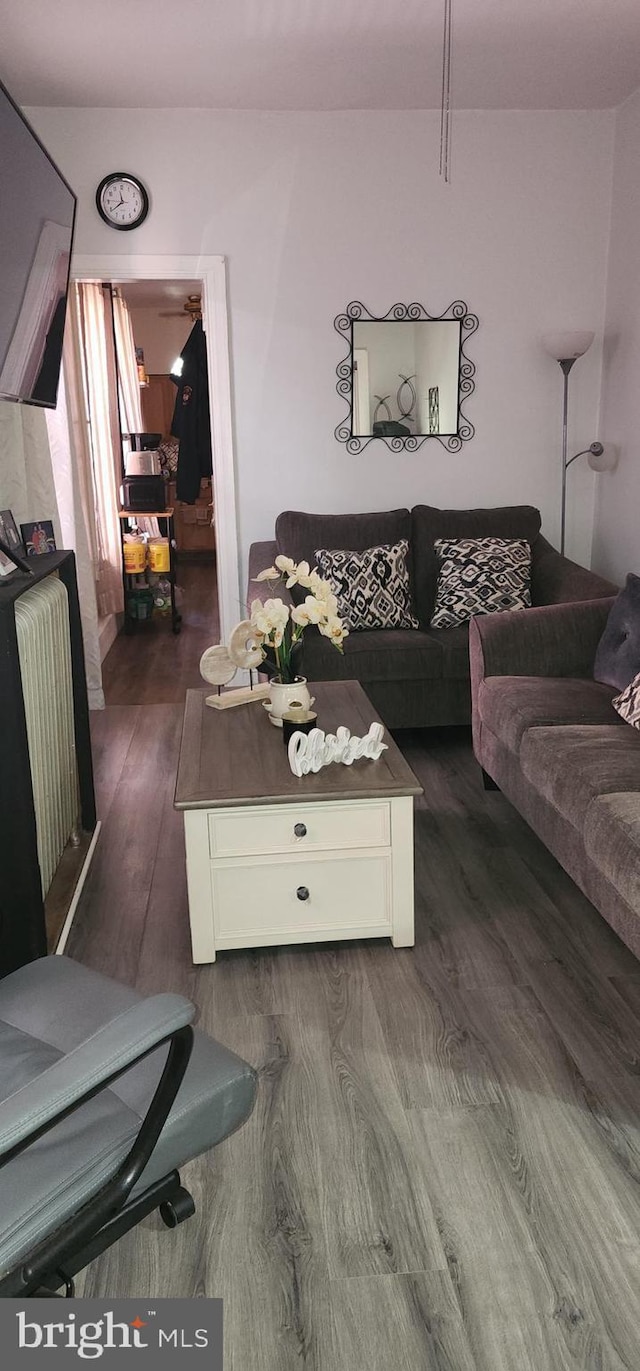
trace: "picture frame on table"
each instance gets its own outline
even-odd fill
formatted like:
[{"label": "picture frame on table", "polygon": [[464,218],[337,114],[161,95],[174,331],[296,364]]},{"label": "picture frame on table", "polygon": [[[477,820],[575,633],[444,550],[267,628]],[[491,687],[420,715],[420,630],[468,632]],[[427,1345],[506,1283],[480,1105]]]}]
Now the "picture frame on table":
[{"label": "picture frame on table", "polygon": [[17,569],[17,565],[3,550],[0,546],[0,578],[4,577],[9,575]]},{"label": "picture frame on table", "polygon": [[19,555],[24,555],[25,550],[24,545],[11,510],[0,510],[0,540],[10,549],[17,551]]},{"label": "picture frame on table", "polygon": [[9,575],[17,569],[30,570],[25,563],[25,549],[11,510],[0,510],[0,577]]},{"label": "picture frame on table", "polygon": [[39,520],[26,523],[20,525],[24,545],[28,558],[57,551],[52,520]]}]

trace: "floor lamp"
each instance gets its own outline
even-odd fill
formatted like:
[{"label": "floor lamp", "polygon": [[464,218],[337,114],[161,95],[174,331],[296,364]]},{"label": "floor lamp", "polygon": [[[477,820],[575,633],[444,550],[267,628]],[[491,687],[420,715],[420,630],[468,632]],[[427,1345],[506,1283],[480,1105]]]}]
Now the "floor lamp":
[{"label": "floor lamp", "polygon": [[559,362],[564,377],[563,399],[562,464],[561,553],[564,553],[565,533],[566,494],[567,467],[574,458],[567,461],[568,380],[571,369],[578,358],[584,355],[593,342],[595,334],[591,331],[583,330],[582,331],[549,333],[543,337],[542,342],[547,353]]}]

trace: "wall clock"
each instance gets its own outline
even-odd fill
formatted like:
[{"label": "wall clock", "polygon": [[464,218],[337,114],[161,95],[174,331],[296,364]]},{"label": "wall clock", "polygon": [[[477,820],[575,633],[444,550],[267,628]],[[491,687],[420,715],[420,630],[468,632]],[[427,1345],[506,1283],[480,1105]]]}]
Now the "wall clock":
[{"label": "wall clock", "polygon": [[114,172],[104,177],[96,190],[96,206],[101,217],[109,226],[121,231],[127,231],[137,227],[146,219],[149,209],[149,199],[147,191],[139,179],[128,173]]}]

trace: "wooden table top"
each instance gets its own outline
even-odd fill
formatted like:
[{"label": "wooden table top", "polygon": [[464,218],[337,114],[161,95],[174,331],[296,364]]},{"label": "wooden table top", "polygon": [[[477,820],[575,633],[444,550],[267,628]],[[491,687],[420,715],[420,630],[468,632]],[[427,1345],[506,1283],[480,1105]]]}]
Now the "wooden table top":
[{"label": "wooden table top", "polygon": [[[187,692],[174,804],[178,810],[304,801],[389,798],[422,794],[421,785],[386,729],[384,737],[387,749],[378,760],[360,759],[348,766],[334,762],[317,773],[298,778],[291,772],[281,730],[270,723],[260,701],[220,711],[204,704],[211,688]],[[318,717],[318,726],[326,733],[334,733],[341,724],[348,727],[352,735],[364,736],[373,722],[382,722],[360,684],[354,681],[308,683]]]}]

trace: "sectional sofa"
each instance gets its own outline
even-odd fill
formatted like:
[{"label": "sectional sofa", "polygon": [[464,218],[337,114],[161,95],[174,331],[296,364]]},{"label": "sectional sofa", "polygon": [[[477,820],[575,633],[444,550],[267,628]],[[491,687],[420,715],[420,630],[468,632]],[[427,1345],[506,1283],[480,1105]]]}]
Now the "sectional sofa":
[{"label": "sectional sofa", "polygon": [[[640,730],[623,721],[610,702],[618,690],[593,679],[594,657],[614,600],[606,598],[577,604],[565,604],[476,618],[471,625],[470,644],[474,750],[478,761],[635,955],[640,957]],[[622,633],[618,650],[625,651]]]}]

